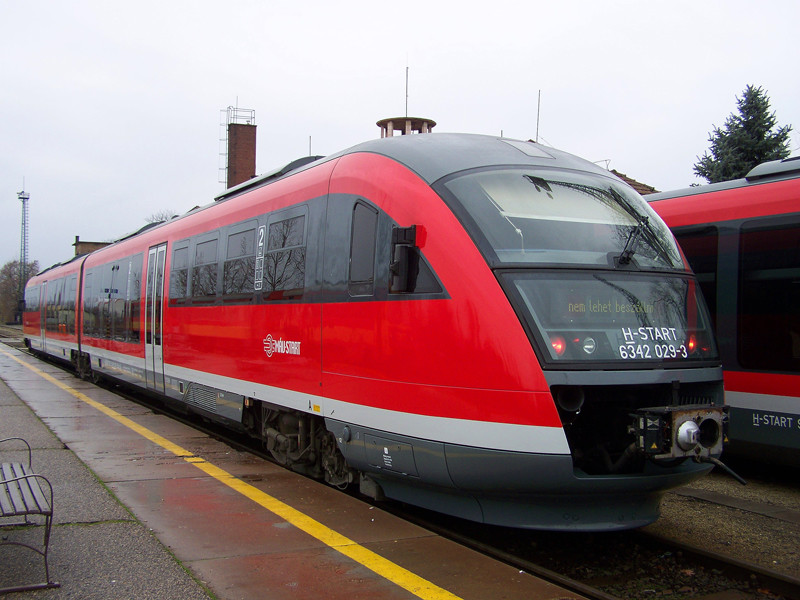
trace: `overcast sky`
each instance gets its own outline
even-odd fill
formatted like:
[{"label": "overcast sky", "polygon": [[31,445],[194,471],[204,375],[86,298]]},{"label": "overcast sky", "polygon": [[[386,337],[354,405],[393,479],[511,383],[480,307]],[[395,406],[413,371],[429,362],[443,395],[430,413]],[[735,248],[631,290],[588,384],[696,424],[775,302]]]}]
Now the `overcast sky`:
[{"label": "overcast sky", "polygon": [[231,105],[255,110],[258,133],[257,172],[265,172],[310,152],[326,155],[380,135],[375,121],[405,113],[405,71],[410,66],[408,113],[436,120],[436,132],[467,132],[530,139],[537,135],[537,96],[541,89],[539,141],[617,170],[663,191],[698,183],[691,166],[708,148],[708,135],[713,125],[722,126],[748,83],[765,88],[781,125],[793,124],[792,151],[800,151],[800,79],[794,66],[800,23],[800,2],[723,0],[514,2],[505,0],[448,2],[254,1],[0,1],[0,264],[19,258],[21,206],[16,194],[24,187],[30,195],[29,258],[44,267],[71,257],[75,238],[106,242],[141,227],[152,214],[166,209],[179,213],[211,201],[223,188],[219,180],[220,111]]}]

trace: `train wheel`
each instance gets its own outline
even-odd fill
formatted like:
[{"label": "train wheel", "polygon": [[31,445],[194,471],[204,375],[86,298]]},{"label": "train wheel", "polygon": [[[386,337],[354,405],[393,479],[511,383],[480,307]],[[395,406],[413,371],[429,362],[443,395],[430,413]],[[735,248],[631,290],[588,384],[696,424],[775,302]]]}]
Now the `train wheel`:
[{"label": "train wheel", "polygon": [[320,446],[320,452],[325,481],[329,484],[338,488],[344,489],[355,480],[357,472],[347,465],[344,457],[339,449],[334,436],[331,432],[327,431],[323,435]]}]

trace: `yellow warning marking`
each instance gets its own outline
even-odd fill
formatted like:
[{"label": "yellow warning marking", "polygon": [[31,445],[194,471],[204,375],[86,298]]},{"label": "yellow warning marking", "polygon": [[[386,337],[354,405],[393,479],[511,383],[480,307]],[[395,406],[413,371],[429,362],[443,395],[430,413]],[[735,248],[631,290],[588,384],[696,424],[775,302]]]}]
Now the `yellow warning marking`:
[{"label": "yellow warning marking", "polygon": [[335,550],[424,600],[461,600],[457,596],[377,554],[298,510],[186,450],[101,403],[96,401],[45,372],[0,348],[0,352],[14,360],[49,382],[144,437],[152,442],[186,461],[220,482],[241,494]]}]

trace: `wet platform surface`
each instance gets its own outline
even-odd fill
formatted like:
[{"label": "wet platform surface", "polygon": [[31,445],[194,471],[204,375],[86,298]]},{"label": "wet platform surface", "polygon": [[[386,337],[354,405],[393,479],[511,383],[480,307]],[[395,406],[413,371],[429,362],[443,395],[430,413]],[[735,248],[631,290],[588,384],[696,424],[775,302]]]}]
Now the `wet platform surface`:
[{"label": "wet platform surface", "polygon": [[[51,574],[63,587],[11,596],[38,598],[156,598],[381,599],[442,598],[566,599],[580,597],[479,554],[320,483],[307,479],[252,455],[238,451],[187,426],[78,379],[63,370],[0,345],[0,437],[26,437],[34,448],[34,469],[54,480],[55,522],[51,544]],[[33,567],[33,578],[41,578],[39,557],[28,551],[0,546],[0,587],[20,582]]]}]

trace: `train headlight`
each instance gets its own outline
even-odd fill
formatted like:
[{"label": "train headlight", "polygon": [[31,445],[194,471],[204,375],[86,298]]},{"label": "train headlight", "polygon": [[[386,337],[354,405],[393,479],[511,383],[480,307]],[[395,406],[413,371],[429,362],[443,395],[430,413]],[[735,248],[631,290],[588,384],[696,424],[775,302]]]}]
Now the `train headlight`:
[{"label": "train headlight", "polygon": [[560,335],[550,335],[550,341],[551,345],[557,356],[563,356],[566,351],[567,346],[566,341],[564,337]]},{"label": "train headlight", "polygon": [[567,413],[573,413],[577,414],[583,406],[585,398],[583,388],[576,386],[559,386],[553,389],[557,405],[561,410]]}]

